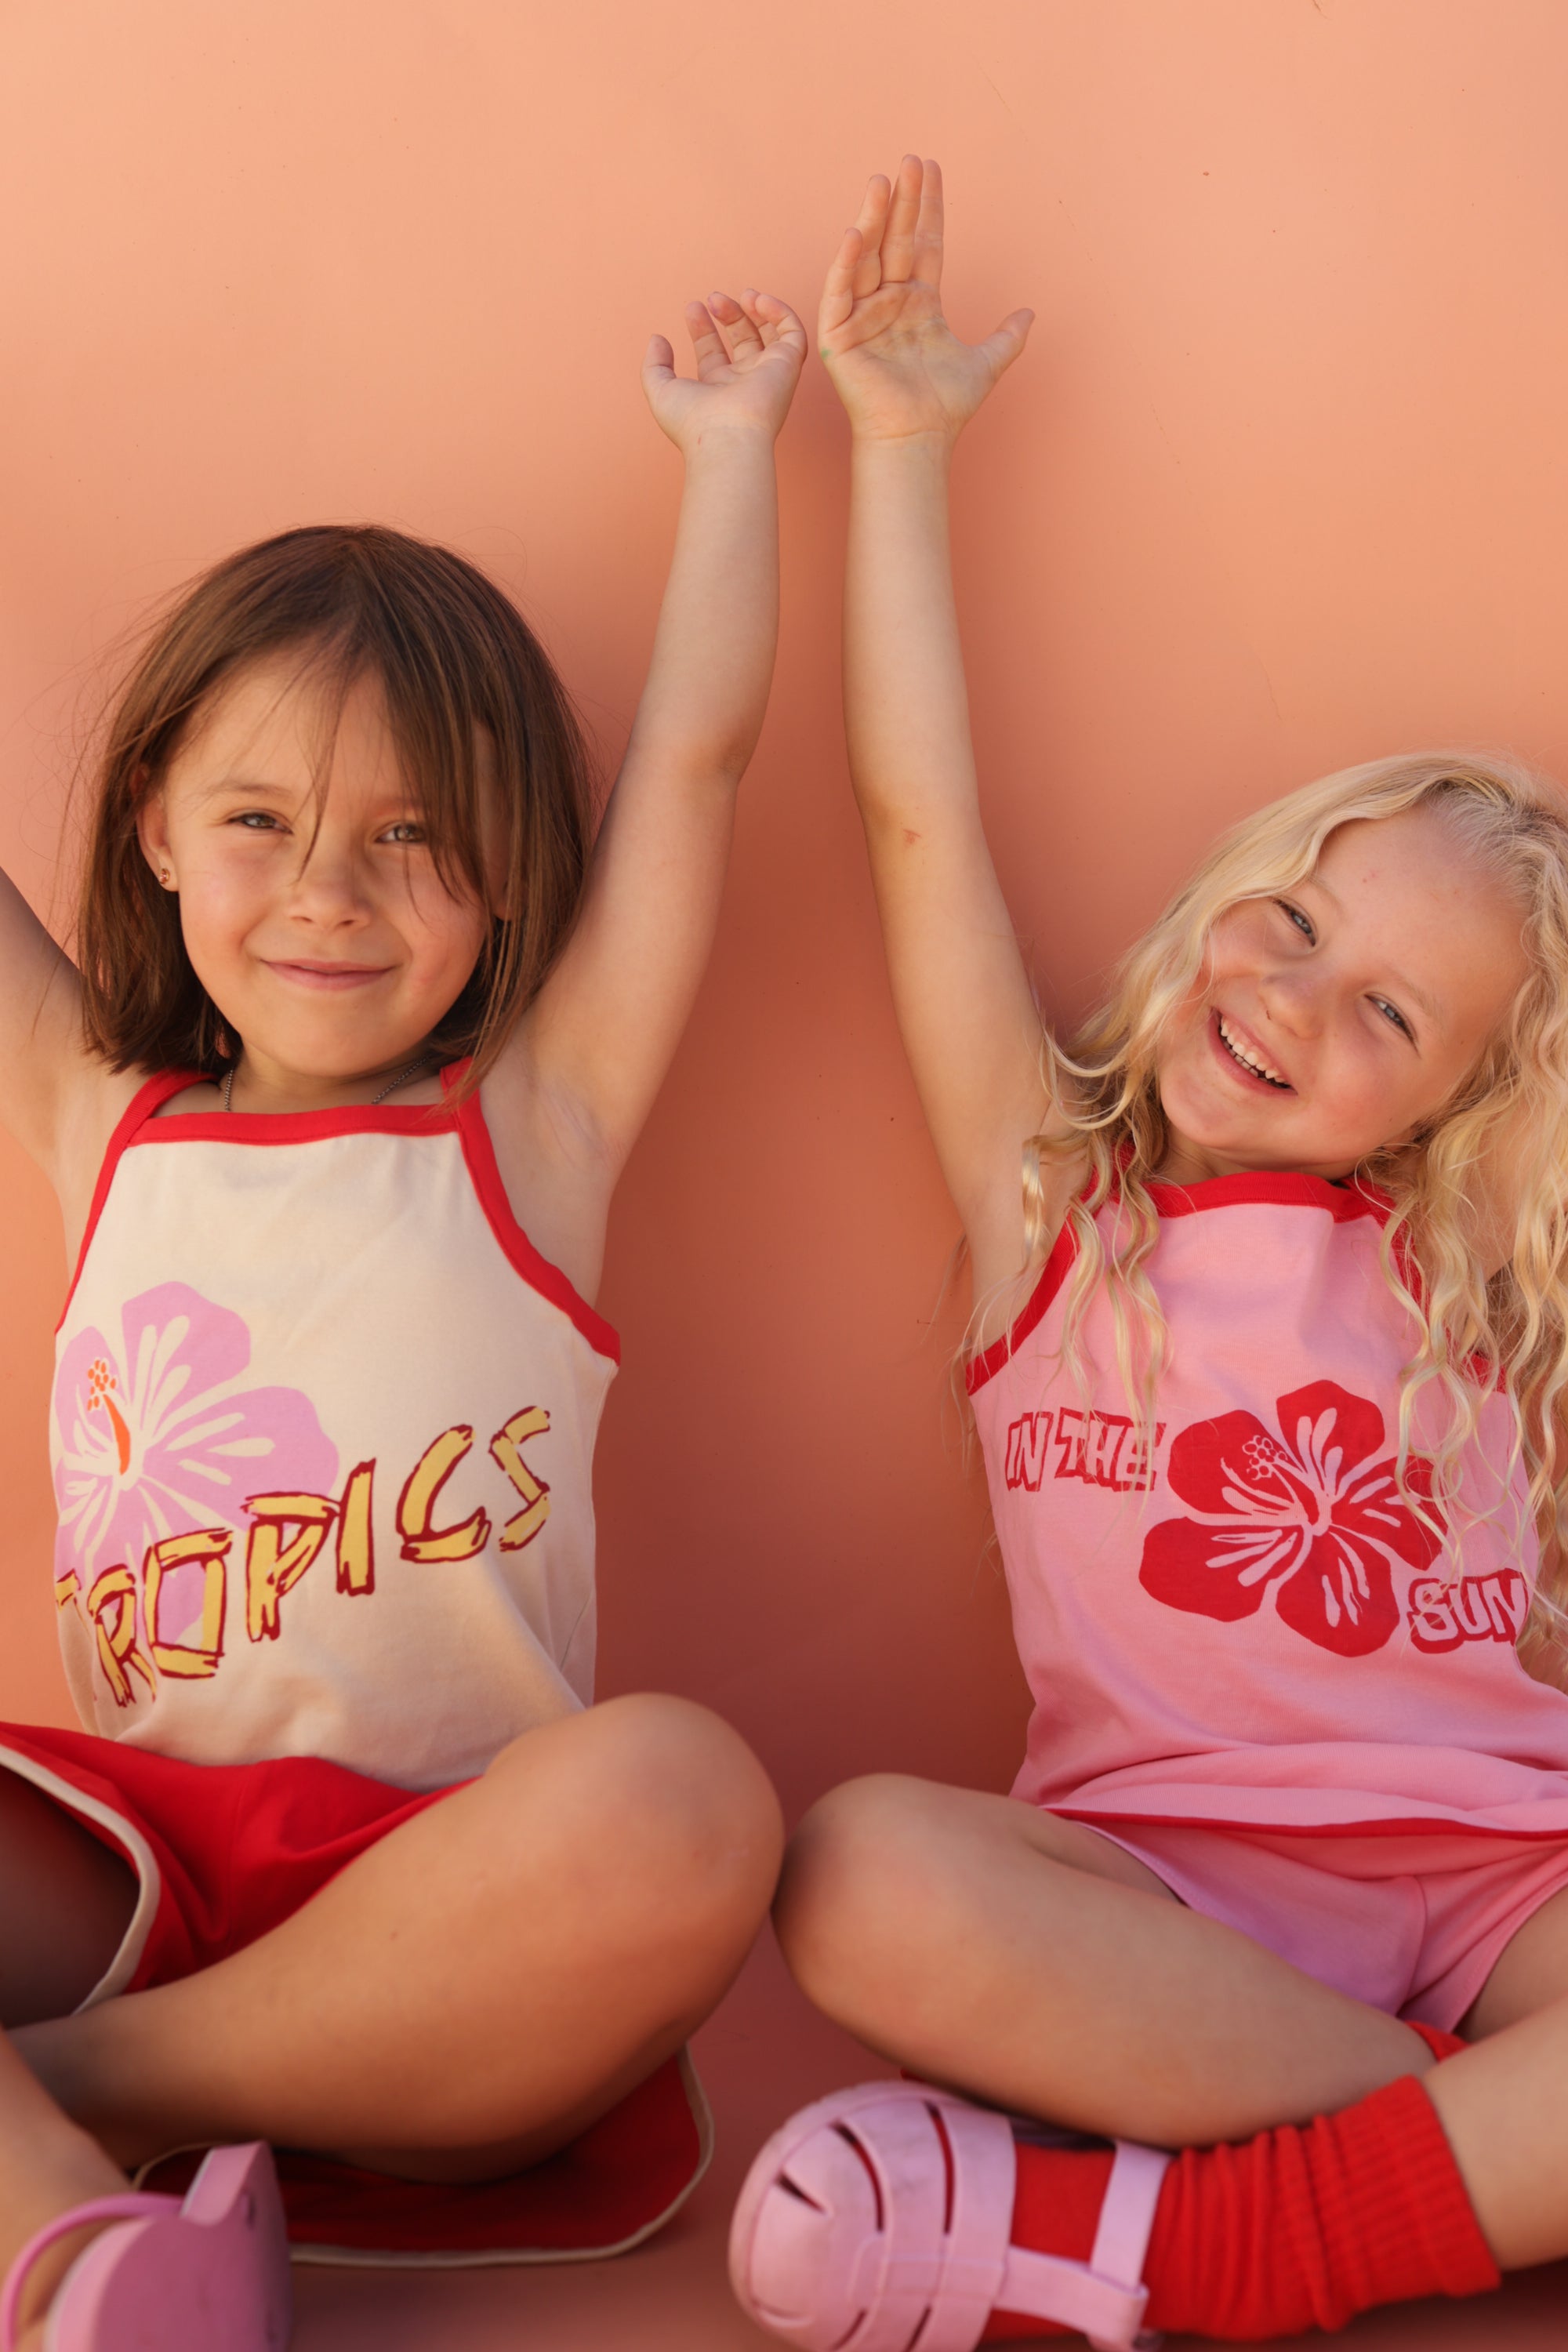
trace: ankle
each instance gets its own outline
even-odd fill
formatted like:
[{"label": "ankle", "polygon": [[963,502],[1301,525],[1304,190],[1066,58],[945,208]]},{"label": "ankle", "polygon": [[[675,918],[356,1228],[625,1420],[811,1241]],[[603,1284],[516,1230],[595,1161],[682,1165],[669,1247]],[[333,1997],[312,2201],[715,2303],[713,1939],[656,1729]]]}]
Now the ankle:
[{"label": "ankle", "polygon": [[[0,2280],[5,2278],[19,2252],[41,2229],[74,2207],[127,2192],[127,2178],[88,2134],[61,2116],[57,2125],[30,2132],[25,2140],[0,2140]],[[61,2280],[84,2246],[106,2223],[88,2224],[49,2248],[34,2266],[23,2292],[18,2352],[28,2352],[42,2340],[42,2324]]]}]

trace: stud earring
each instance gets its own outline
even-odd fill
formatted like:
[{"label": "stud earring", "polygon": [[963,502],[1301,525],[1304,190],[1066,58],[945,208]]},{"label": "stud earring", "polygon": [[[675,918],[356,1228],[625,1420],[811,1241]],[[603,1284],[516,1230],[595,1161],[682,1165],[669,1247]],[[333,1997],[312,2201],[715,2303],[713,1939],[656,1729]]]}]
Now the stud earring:
[{"label": "stud earring", "polygon": [[159,878],[162,885],[165,887],[169,886],[171,879],[171,870],[165,866],[161,866],[159,871]]}]

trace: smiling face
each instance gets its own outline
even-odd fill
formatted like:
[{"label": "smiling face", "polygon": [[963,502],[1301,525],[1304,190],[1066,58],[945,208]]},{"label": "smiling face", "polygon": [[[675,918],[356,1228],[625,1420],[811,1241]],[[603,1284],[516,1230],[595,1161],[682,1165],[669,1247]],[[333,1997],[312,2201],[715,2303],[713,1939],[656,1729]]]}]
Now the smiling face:
[{"label": "smiling face", "polygon": [[1163,1038],[1157,1074],[1171,1143],[1161,1174],[1184,1183],[1245,1170],[1294,1170],[1342,1178],[1379,1148],[1405,1140],[1437,1112],[1475,1066],[1527,975],[1518,905],[1460,845],[1452,827],[1420,807],[1387,820],[1350,822],[1330,836],[1313,875],[1277,898],[1245,900],[1214,924],[1205,971]]},{"label": "smiling face", "polygon": [[472,897],[453,897],[437,873],[417,799],[401,768],[377,681],[357,678],[342,698],[296,654],[249,667],[212,698],[139,819],[143,854],[179,896],[183,941],[202,986],[243,1040],[247,1089],[289,1108],[344,1098],[344,1090],[410,1062],[463,991],[483,948],[490,916]]}]

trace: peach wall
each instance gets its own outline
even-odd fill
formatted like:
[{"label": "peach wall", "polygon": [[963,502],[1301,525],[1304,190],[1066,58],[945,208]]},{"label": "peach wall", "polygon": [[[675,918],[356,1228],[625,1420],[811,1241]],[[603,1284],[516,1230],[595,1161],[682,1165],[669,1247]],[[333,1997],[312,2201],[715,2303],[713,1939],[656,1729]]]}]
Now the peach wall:
[{"label": "peach wall", "polygon": [[[1563,611],[1568,543],[1568,147],[1561,131],[1568,20],[1559,0],[984,0],[742,7],[728,0],[13,0],[0,29],[0,309],[10,354],[0,398],[7,522],[0,578],[1,848],[43,900],[74,734],[112,641],[145,600],[238,541],[310,518],[377,517],[452,541],[494,568],[539,622],[612,758],[633,707],[674,508],[677,462],[640,412],[636,360],[689,293],[752,278],[806,305],[864,174],[916,143],[948,166],[956,320],[977,331],[1018,300],[1041,313],[1033,347],[960,462],[958,554],[994,843],[1049,1002],[1073,1005],[1222,819],[1327,766],[1436,739],[1501,743],[1568,772]],[[980,1494],[940,1412],[948,1318],[925,1336],[953,1228],[894,1038],[838,734],[835,642],[844,436],[825,380],[811,372],[784,445],[786,608],[776,699],[746,796],[722,937],[691,1034],[617,1205],[604,1302],[627,1342],[602,1454],[605,1687],[656,1683],[709,1696],[752,1736],[795,1803],[843,1772],[887,1760],[1002,1785],[1017,1745],[1022,1706]],[[0,1152],[0,1489],[7,1497],[0,1713],[66,1717],[52,1653],[41,1426],[60,1244],[41,1182],[9,1146]]]}]

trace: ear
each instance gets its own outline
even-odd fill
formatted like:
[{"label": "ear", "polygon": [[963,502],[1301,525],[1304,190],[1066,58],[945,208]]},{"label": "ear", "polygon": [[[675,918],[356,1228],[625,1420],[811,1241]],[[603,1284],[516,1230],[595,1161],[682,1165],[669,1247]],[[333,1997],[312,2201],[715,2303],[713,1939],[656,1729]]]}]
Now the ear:
[{"label": "ear", "polygon": [[170,847],[165,801],[160,788],[143,794],[137,811],[136,828],[141,850],[154,876],[164,887],[176,891],[178,887]]}]

